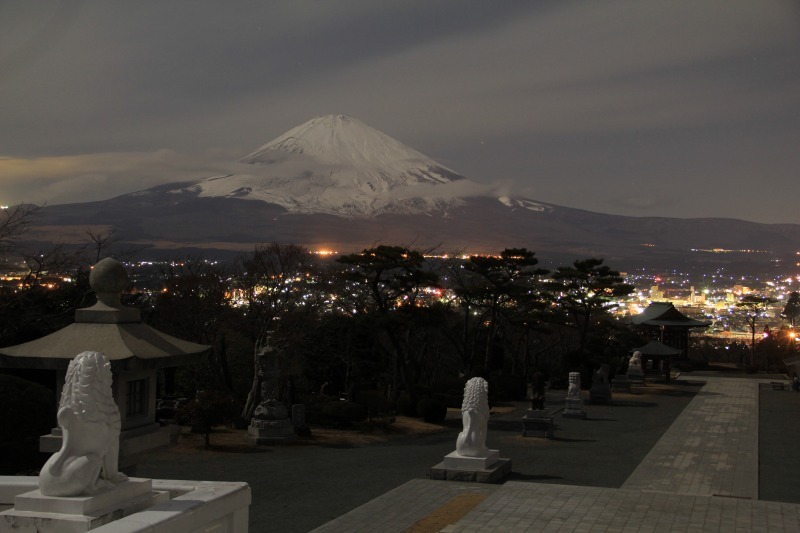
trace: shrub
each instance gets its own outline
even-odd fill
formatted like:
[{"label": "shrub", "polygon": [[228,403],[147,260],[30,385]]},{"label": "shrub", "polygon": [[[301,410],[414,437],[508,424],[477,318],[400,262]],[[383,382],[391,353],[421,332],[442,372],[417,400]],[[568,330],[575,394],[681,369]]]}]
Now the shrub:
[{"label": "shrub", "polygon": [[308,410],[314,410],[321,411],[324,405],[327,403],[335,401],[339,401],[337,397],[326,395],[311,395],[304,397],[300,403],[304,403],[307,407]]},{"label": "shrub", "polygon": [[193,426],[197,426],[198,433],[215,426],[230,423],[237,417],[238,413],[236,404],[232,398],[222,392],[209,390],[199,392],[195,398],[176,410],[176,420],[190,420]]},{"label": "shrub", "polygon": [[332,416],[348,422],[357,422],[365,420],[367,415],[367,410],[364,406],[354,402],[348,401],[334,401],[324,404],[322,412],[326,415]]},{"label": "shrub", "polygon": [[433,398],[437,400],[443,404],[448,408],[461,408],[463,401],[463,392],[458,394],[434,393]]},{"label": "shrub", "polygon": [[404,416],[413,417],[419,416],[417,412],[417,406],[412,400],[410,394],[404,391],[399,397],[397,401],[397,409],[398,413]]},{"label": "shrub", "polygon": [[54,394],[51,390],[39,384],[11,375],[0,374],[0,448],[0,475],[13,475],[35,470],[41,467],[46,457],[39,453],[39,437],[50,432],[55,422],[56,404]]},{"label": "shrub", "polygon": [[417,412],[426,422],[433,423],[440,423],[445,420],[447,412],[447,406],[435,398],[422,398],[417,404]]},{"label": "shrub", "polygon": [[394,410],[394,406],[392,402],[386,398],[382,392],[377,390],[363,390],[358,392],[356,399],[356,402],[366,408],[369,417],[375,417],[393,414]]},{"label": "shrub", "polygon": [[440,377],[433,382],[431,389],[434,394],[440,394],[459,395],[463,394],[464,387],[467,380],[465,378],[453,377]]},{"label": "shrub", "polygon": [[499,400],[525,400],[527,393],[527,384],[524,376],[504,374],[500,375],[492,376],[489,381],[489,391],[492,396]]}]

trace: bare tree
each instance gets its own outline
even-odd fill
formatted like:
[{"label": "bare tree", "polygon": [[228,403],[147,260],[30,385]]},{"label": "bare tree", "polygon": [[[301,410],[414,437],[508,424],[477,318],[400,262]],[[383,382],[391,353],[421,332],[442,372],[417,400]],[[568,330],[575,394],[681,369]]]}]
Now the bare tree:
[{"label": "bare tree", "polygon": [[84,231],[92,242],[91,248],[94,252],[93,265],[108,256],[113,256],[119,260],[130,259],[141,251],[144,247],[131,247],[123,249],[116,248],[112,254],[112,250],[118,242],[116,228],[108,228],[106,231],[89,228]]},{"label": "bare tree", "polygon": [[20,204],[15,206],[0,208],[0,253],[5,253],[12,249],[21,236],[25,234],[35,217],[39,215],[41,207],[31,204]]},{"label": "bare tree", "polygon": [[100,261],[104,254],[104,251],[111,247],[114,241],[115,228],[110,228],[107,232],[98,231],[91,228],[85,230],[85,232],[94,245],[93,248],[95,252],[94,262],[95,264]]}]

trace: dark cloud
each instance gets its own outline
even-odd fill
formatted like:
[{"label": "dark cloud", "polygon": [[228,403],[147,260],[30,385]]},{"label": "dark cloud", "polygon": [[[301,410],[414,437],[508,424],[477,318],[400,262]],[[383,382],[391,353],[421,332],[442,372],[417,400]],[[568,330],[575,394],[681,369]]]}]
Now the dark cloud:
[{"label": "dark cloud", "polygon": [[539,200],[606,212],[676,216],[737,216],[763,221],[800,221],[787,195],[742,194],[748,190],[780,191],[792,186],[800,160],[796,149],[800,135],[800,47],[796,7],[783,1],[555,2],[274,1],[221,3],[208,1],[125,2],[86,0],[73,10],[73,2],[0,3],[0,51],[0,78],[0,101],[14,104],[0,106],[0,155],[21,159],[76,156],[90,169],[108,164],[107,153],[131,160],[132,172],[115,167],[113,180],[103,180],[91,171],[14,185],[2,172],[3,194],[16,200],[50,195],[50,202],[87,194],[124,193],[141,187],[142,158],[157,162],[163,148],[180,162],[160,173],[147,162],[148,184],[181,178],[199,177],[189,161],[204,161],[200,168],[216,169],[223,160],[209,151],[220,148],[233,160],[317,114],[351,114],[476,181],[512,183]]}]

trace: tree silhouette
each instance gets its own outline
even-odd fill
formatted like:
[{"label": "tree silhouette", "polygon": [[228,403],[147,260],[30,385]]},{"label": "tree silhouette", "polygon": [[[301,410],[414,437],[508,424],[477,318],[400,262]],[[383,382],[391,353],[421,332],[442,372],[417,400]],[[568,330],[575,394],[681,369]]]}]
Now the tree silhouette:
[{"label": "tree silhouette", "polygon": [[755,334],[758,317],[762,315],[769,304],[776,300],[766,296],[752,294],[744,295],[736,305],[739,308],[746,310],[745,319],[747,324],[751,331],[750,364],[755,366]]},{"label": "tree silhouette", "polygon": [[241,417],[244,422],[249,422],[258,404],[264,379],[263,358],[267,350],[277,350],[284,354],[290,339],[296,344],[303,330],[307,331],[323,299],[317,287],[318,266],[306,248],[297,245],[273,243],[269,245],[256,247],[253,252],[244,255],[236,262],[235,287],[240,293],[245,311],[243,319],[248,335],[253,343],[253,381]]},{"label": "tree silhouette", "polygon": [[[502,367],[502,360],[493,361],[495,352],[502,349],[501,341],[507,326],[513,324],[531,327],[536,321],[535,315],[545,307],[542,296],[541,279],[548,271],[536,267],[538,261],[534,253],[524,248],[504,249],[499,256],[472,256],[465,262],[451,266],[451,274],[454,281],[454,289],[464,311],[464,325],[463,354],[465,370],[469,370],[474,361],[474,350],[477,346],[477,336],[484,329],[486,333],[483,348],[483,365],[487,373],[495,367]],[[476,313],[477,319],[471,320],[471,313]]]},{"label": "tree silhouette", "polygon": [[789,321],[791,328],[794,328],[797,319],[800,318],[800,292],[794,291],[789,294],[786,304],[781,314],[781,316]]},{"label": "tree silhouette", "polygon": [[[393,388],[394,396],[398,394],[397,377],[398,370],[414,407],[418,400],[415,388],[419,378],[420,360],[411,350],[411,342],[419,328],[430,326],[441,317],[437,312],[417,305],[422,289],[438,286],[439,276],[428,267],[422,252],[399,246],[380,245],[357,253],[341,256],[336,261],[346,268],[341,275],[349,287],[345,294],[353,295],[350,305],[355,313],[374,313],[377,318],[375,325],[378,344],[389,356],[392,362]],[[418,346],[414,352],[424,352]]]},{"label": "tree silhouette", "polygon": [[616,300],[628,295],[635,289],[632,285],[626,284],[618,272],[603,264],[603,259],[591,258],[583,260],[576,260],[571,267],[559,267],[552,273],[554,300],[566,313],[568,320],[579,332],[578,351],[583,352],[586,347],[588,335],[593,325],[593,321],[600,313],[616,306]]},{"label": "tree silhouette", "polygon": [[744,319],[750,329],[750,364],[754,365],[756,361],[756,325],[760,316],[763,315],[768,305],[776,301],[768,296],[762,296],[755,294],[746,294],[740,301],[736,303],[736,307],[744,309],[746,313]]}]

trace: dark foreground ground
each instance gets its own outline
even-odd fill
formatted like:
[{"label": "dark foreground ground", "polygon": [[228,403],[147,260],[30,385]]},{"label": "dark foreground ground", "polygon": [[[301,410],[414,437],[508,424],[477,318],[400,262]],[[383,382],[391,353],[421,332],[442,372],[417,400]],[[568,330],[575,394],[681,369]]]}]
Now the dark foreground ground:
[{"label": "dark foreground ground", "polygon": [[[138,476],[168,479],[236,480],[249,482],[254,499],[250,511],[251,531],[306,532],[412,479],[428,477],[428,470],[454,449],[456,436],[462,426],[456,411],[441,432],[417,436],[399,436],[381,444],[354,444],[350,441],[323,441],[325,445],[306,443],[297,446],[248,448],[220,446],[211,451],[183,446],[167,449],[151,456],[139,466]],[[513,480],[521,481],[611,487],[620,487],[699,389],[699,384],[679,381],[670,385],[649,385],[636,394],[615,394],[612,405],[586,405],[587,420],[564,418],[557,413],[555,439],[522,438],[519,419],[527,407],[524,403],[498,405],[491,419],[488,444],[513,460]],[[800,455],[795,451],[800,439],[800,393],[774,390],[767,384],[761,386],[759,419],[760,499],[800,503]],[[548,408],[555,409],[563,405],[563,391],[548,392]]]},{"label": "dark foreground ground", "polygon": [[760,384],[759,405],[759,499],[765,500],[800,503],[800,392],[773,390],[769,384]]},{"label": "dark foreground ground", "polygon": [[[289,532],[308,531],[412,479],[428,477],[429,469],[455,448],[455,439],[461,428],[460,416],[448,421],[444,430],[434,434],[401,437],[384,444],[324,446],[305,445],[261,448],[250,452],[235,451],[207,452],[182,448],[168,449],[153,455],[139,466],[138,476],[172,479],[236,480],[249,482],[253,495],[250,517],[252,531],[271,530]],[[612,487],[620,486],[691,399],[699,385],[679,382],[669,386],[655,385],[642,388],[638,394],[615,394],[612,405],[586,405],[587,420],[564,418],[557,413],[555,439],[522,438],[520,419],[527,407],[524,403],[499,405],[491,419],[488,444],[513,461],[513,480],[522,481]],[[548,408],[555,409],[563,405],[563,392],[555,391],[548,394]]]}]

